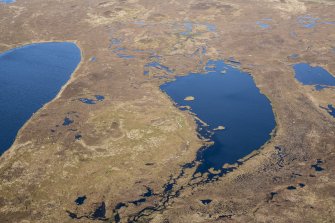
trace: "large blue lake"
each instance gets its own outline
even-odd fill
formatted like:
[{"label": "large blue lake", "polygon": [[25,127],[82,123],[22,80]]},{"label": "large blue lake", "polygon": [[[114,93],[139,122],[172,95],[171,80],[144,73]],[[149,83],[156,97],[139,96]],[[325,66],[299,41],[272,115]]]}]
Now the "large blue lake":
[{"label": "large blue lake", "polygon": [[[275,127],[275,119],[270,102],[266,96],[260,93],[251,76],[237,68],[224,63],[224,61],[209,61],[207,64],[203,73],[191,73],[186,76],[177,77],[175,81],[166,83],[161,86],[161,90],[165,92],[176,102],[178,106],[190,106],[192,111],[203,121],[209,125],[208,127],[204,126],[199,123],[199,134],[211,139],[215,144],[199,151],[197,160],[202,162],[196,171],[202,173],[206,172],[211,168],[218,170],[222,169],[223,165],[227,163],[232,164],[260,147],[270,139],[271,133]],[[184,100],[190,96],[194,97],[194,100]],[[225,126],[224,130],[216,128],[220,126]]]},{"label": "large blue lake", "polygon": [[0,142],[0,155],[11,146],[15,138],[18,131],[33,114],[45,104],[53,99],[59,92],[62,86],[67,82],[81,60],[81,54],[80,50],[74,43],[62,42],[54,42],[50,43],[41,43],[28,45],[10,50],[0,54]]}]

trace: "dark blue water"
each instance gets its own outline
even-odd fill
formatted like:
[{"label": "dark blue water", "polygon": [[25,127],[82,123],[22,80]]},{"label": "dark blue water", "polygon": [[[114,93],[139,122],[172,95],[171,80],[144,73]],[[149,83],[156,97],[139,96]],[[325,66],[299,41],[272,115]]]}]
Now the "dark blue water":
[{"label": "dark blue water", "polygon": [[321,90],[327,87],[335,86],[335,77],[331,75],[328,71],[319,66],[313,67],[306,63],[298,63],[300,64],[296,64],[293,66],[295,73],[295,78],[300,82],[305,85],[312,85],[314,86],[316,90]]},{"label": "dark blue water", "polygon": [[314,168],[315,171],[320,172],[324,170],[325,169],[320,166],[324,163],[323,162],[321,159],[317,159],[315,164],[311,165],[311,168]]},{"label": "dark blue water", "polygon": [[320,108],[321,108],[327,111],[331,116],[335,118],[335,108],[332,104],[328,104],[327,107],[320,106]]},{"label": "dark blue water", "polygon": [[207,205],[211,203],[213,201],[210,199],[205,199],[200,201],[205,205]]},{"label": "dark blue water", "polygon": [[79,102],[80,100],[81,102],[86,104],[93,105],[100,101],[102,101],[106,98],[102,95],[95,95],[95,97],[94,95],[95,99],[89,98],[79,98]]},{"label": "dark blue water", "polygon": [[105,219],[106,211],[106,207],[105,202],[102,202],[100,206],[98,206],[96,210],[92,213],[91,218],[91,219],[95,220],[96,219]]},{"label": "dark blue water", "polygon": [[[260,148],[266,141],[270,139],[270,134],[275,126],[275,120],[270,101],[259,91],[250,75],[221,61],[209,61],[206,66],[205,71],[201,74],[190,73],[188,76],[177,77],[175,81],[166,83],[161,86],[162,91],[166,92],[179,106],[190,106],[192,110],[198,117],[209,125],[209,127],[199,126],[199,133],[208,137],[214,142],[214,145],[200,151],[197,159],[203,161],[197,171],[200,172],[206,172],[209,168],[220,169],[226,163],[233,164],[238,160],[249,154],[254,150]],[[194,101],[185,101],[184,98],[188,96],[196,97]],[[226,130],[213,130],[219,126],[224,126]]]},{"label": "dark blue water", "polygon": [[0,155],[11,146],[15,138],[18,131],[31,116],[35,112],[57,95],[63,85],[67,82],[81,60],[81,56],[80,49],[73,43],[62,42],[58,43],[42,43],[29,45],[11,50],[4,53],[0,54],[0,136]]},{"label": "dark blue water", "polygon": [[141,196],[146,197],[151,197],[153,194],[153,190],[151,188],[147,187],[147,191]]},{"label": "dark blue water", "polygon": [[333,105],[329,104],[328,107],[328,113],[335,118],[335,107]]},{"label": "dark blue water", "polygon": [[287,189],[290,190],[296,190],[296,187],[294,186],[288,186]]},{"label": "dark blue water", "polygon": [[306,184],[302,183],[297,184],[302,188],[306,186],[304,185]]},{"label": "dark blue water", "polygon": [[67,126],[72,124],[74,121],[67,117],[65,119],[64,117],[63,126]]},{"label": "dark blue water", "polygon": [[85,195],[83,196],[79,196],[75,201],[75,202],[77,205],[81,205],[84,204],[84,203],[87,198]]}]

